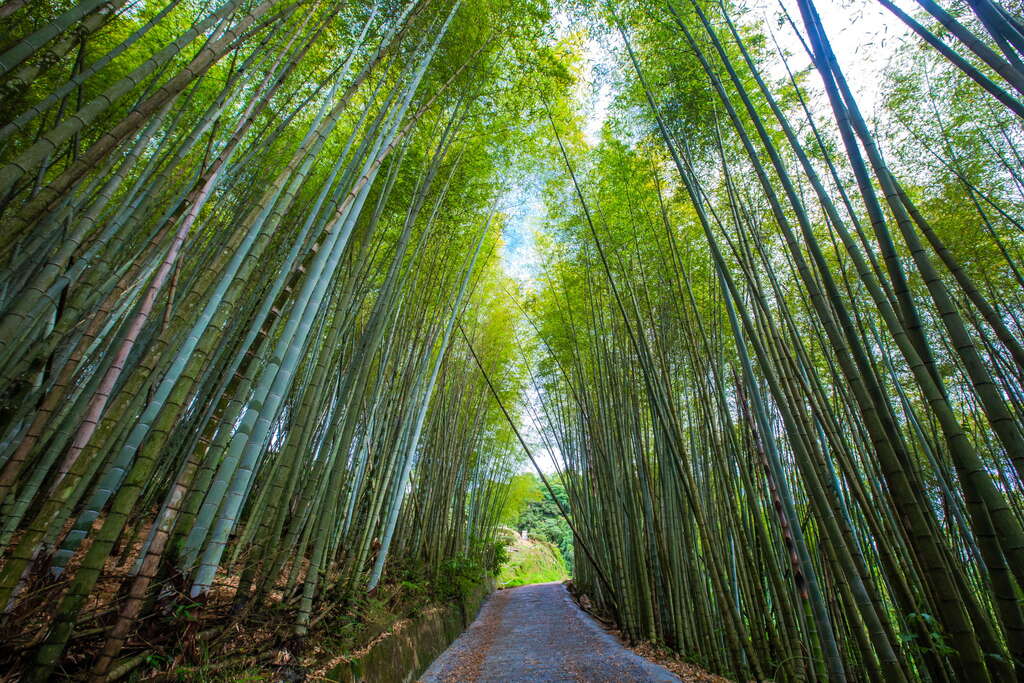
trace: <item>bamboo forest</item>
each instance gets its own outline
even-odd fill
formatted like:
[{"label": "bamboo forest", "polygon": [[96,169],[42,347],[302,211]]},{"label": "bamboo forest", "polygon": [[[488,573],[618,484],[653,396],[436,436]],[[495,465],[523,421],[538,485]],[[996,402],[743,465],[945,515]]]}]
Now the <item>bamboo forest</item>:
[{"label": "bamboo forest", "polygon": [[[0,30],[0,681],[413,681],[475,618],[522,596],[553,594],[509,637],[487,631],[487,648],[524,649],[548,625],[566,651],[599,663],[575,628],[544,623],[544,608],[576,611],[635,664],[657,655],[700,672],[667,681],[1024,681],[1024,4],[1003,0],[1,0]],[[638,674],[492,674],[479,661],[471,673],[438,673],[436,681],[663,680]],[[512,558],[531,552],[556,564],[519,585],[491,592]],[[458,625],[428,656],[414,650],[412,633],[455,613]],[[394,667],[416,657],[407,674],[368,674],[373,660]]]}]

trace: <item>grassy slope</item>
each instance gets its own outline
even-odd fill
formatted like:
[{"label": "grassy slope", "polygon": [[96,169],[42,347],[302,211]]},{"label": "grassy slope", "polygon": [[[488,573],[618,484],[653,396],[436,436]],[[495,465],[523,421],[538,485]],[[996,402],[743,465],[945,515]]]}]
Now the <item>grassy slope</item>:
[{"label": "grassy slope", "polygon": [[561,581],[568,578],[568,572],[560,553],[556,547],[545,541],[533,539],[522,540],[516,537],[508,549],[510,558],[503,566],[497,579],[499,586],[508,587],[554,581]]}]

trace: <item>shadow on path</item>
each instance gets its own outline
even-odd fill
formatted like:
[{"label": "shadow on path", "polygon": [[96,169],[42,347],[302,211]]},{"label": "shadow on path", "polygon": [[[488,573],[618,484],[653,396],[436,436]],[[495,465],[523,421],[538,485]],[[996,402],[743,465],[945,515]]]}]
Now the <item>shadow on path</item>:
[{"label": "shadow on path", "polygon": [[577,606],[562,583],[546,583],[503,590],[492,595],[468,629],[434,662],[420,679],[421,683],[522,682],[584,681],[588,683],[679,682],[678,678],[665,669],[642,658],[627,649]]}]

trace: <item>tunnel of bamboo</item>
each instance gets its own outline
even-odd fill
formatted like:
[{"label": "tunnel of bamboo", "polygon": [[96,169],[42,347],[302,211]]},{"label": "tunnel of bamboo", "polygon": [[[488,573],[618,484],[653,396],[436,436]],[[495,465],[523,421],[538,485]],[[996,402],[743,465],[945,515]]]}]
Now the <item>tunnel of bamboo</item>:
[{"label": "tunnel of bamboo", "polygon": [[[0,549],[0,673],[24,680],[107,680],[161,673],[187,680],[231,680],[234,651],[254,667],[270,665],[255,652],[283,652],[309,673],[326,657],[323,644],[373,619],[373,610],[424,591],[443,601],[498,568],[504,556],[501,526],[514,476],[528,466],[564,487],[575,550],[573,586],[631,642],[648,642],[734,680],[1015,681],[1024,675],[1024,13],[997,0],[782,0],[25,0],[0,3]],[[533,243],[528,275],[515,274],[521,240]]]}]

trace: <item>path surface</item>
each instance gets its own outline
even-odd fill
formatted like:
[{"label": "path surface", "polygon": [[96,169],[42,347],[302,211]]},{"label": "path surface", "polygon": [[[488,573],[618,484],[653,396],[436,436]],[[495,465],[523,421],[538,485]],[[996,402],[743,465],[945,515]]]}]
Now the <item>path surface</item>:
[{"label": "path surface", "polygon": [[525,682],[584,681],[588,683],[679,682],[678,678],[665,669],[642,658],[628,650],[576,605],[561,583],[547,583],[502,590],[493,594],[483,606],[476,620],[430,667],[420,680],[422,683]]}]

